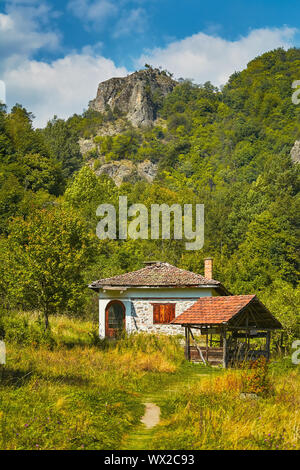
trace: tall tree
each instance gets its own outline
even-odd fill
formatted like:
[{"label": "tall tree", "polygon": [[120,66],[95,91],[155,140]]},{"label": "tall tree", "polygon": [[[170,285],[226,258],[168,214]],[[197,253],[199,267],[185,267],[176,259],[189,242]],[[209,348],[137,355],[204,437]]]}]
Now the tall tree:
[{"label": "tall tree", "polygon": [[70,210],[66,211],[57,206],[49,210],[42,210],[33,214],[26,219],[20,218],[14,219],[10,225],[10,233],[5,245],[4,275],[7,290],[11,299],[15,297],[15,302],[28,308],[41,310],[44,315],[46,330],[49,326],[49,315],[61,312],[78,312],[82,307],[85,295],[84,270],[93,258],[95,237],[88,232],[86,225],[75,213]]}]

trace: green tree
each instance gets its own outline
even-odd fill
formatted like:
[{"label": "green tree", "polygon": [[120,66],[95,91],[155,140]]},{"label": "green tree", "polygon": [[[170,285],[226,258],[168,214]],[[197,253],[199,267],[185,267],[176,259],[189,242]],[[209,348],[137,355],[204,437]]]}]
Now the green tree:
[{"label": "green tree", "polygon": [[292,341],[300,337],[300,287],[293,288],[291,284],[281,280],[275,280],[260,296],[261,300],[266,306],[276,317],[282,324],[284,329],[284,338],[286,345],[290,346]]},{"label": "green tree", "polygon": [[65,178],[69,178],[75,171],[79,170],[82,163],[82,157],[78,141],[79,141],[79,131],[76,124],[75,118],[72,120],[65,121],[62,119],[55,118],[51,121],[49,121],[45,129],[41,131],[42,136],[44,137],[45,141],[49,148],[49,151],[53,158],[54,158],[61,163],[63,174]]},{"label": "green tree", "polygon": [[47,190],[50,193],[57,195],[61,194],[63,191],[63,186],[64,182],[61,170],[61,165],[56,161],[43,156],[39,154],[27,154],[20,159],[20,162],[22,178],[24,182],[25,189],[30,189],[33,191],[37,191],[41,189]]},{"label": "green tree", "polygon": [[45,319],[45,328],[49,328],[49,315],[62,312],[78,313],[83,306],[86,286],[84,280],[84,270],[93,258],[95,238],[88,232],[86,224],[71,210],[62,210],[59,206],[48,210],[42,210],[33,214],[26,219],[16,218],[10,223],[10,233],[5,245],[5,279],[7,295],[15,303],[31,309],[38,309],[42,311]]}]

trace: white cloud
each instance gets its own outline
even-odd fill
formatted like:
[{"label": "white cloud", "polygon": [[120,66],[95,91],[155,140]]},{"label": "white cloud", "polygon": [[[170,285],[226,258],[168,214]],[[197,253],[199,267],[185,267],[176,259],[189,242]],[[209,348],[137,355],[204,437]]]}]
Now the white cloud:
[{"label": "white cloud", "polygon": [[14,1],[7,4],[6,9],[6,13],[0,13],[0,74],[5,69],[12,66],[30,56],[44,47],[49,51],[57,49],[59,45],[59,34],[52,31],[47,31],[46,25],[52,13],[49,7],[43,3],[36,5],[28,1],[25,6]]},{"label": "white cloud", "polygon": [[267,51],[280,47],[288,48],[292,46],[292,40],[297,31],[295,28],[281,27],[283,28],[268,28],[252,30],[247,36],[241,37],[235,41],[230,41],[214,35],[210,35],[203,33],[199,33],[181,40],[172,42],[165,48],[157,48],[142,55],[136,62],[137,67],[143,66],[146,62],[156,67],[161,66],[173,73],[177,77],[190,78],[194,79],[196,83],[203,83],[209,80],[215,85],[225,84],[229,77],[233,72],[242,70],[251,59]]},{"label": "white cloud", "polygon": [[115,25],[114,30],[113,37],[116,38],[126,35],[131,34],[133,31],[136,35],[145,31],[147,19],[146,21],[146,14],[145,10],[141,8],[137,8],[123,14],[120,19]]},{"label": "white cloud", "polygon": [[70,0],[67,6],[68,10],[76,17],[80,19],[86,26],[90,26],[95,27],[103,24],[108,18],[117,14],[118,8],[116,4],[108,0],[96,0],[92,1],[88,0]]},{"label": "white cloud", "polygon": [[[59,51],[59,34],[50,30],[49,19],[58,15],[45,2],[36,0],[10,0],[6,5],[5,13],[0,14],[0,78],[6,86],[6,95],[8,107],[18,102],[24,106],[36,116],[35,126],[44,126],[55,114],[65,119],[76,112],[80,113],[87,107],[89,100],[95,97],[99,82],[115,76],[124,76],[127,72],[124,67],[117,68],[113,61],[101,55],[101,43],[84,47],[79,53],[73,52],[66,55],[49,63],[42,61],[34,60],[34,54],[44,48],[48,51],[54,50]],[[104,0],[91,2],[84,0],[72,1],[74,7],[78,7],[77,13],[87,14],[88,19],[93,20],[109,14],[113,9],[109,1]],[[83,10],[88,5],[88,11]]]},{"label": "white cloud", "polygon": [[[45,47],[55,49],[59,48],[59,36],[48,28],[47,18],[54,13],[45,4],[36,0],[12,0],[5,14],[0,14],[0,78],[6,82],[7,100],[9,106],[19,102],[36,115],[35,126],[44,126],[55,114],[65,119],[74,113],[80,113],[87,107],[89,100],[95,97],[99,82],[115,76],[124,76],[129,72],[123,67],[117,67],[113,61],[104,57],[101,52],[101,43],[85,47],[79,52],[73,52],[49,63],[33,60],[34,53]],[[136,60],[136,67],[142,66],[146,63],[166,68],[179,77],[193,78],[198,84],[209,80],[216,85],[224,84],[234,71],[243,69],[249,60],[266,51],[280,46],[289,47],[297,30],[290,28],[282,28],[253,30],[246,36],[234,41],[229,41],[215,35],[200,33],[179,41],[173,41],[167,47],[155,49],[144,54]],[[110,5],[109,1],[72,0],[73,8],[77,4],[77,14],[86,5],[95,10],[87,10],[92,22],[92,11],[99,21],[105,14],[105,4]],[[118,21],[124,20],[115,34],[120,35],[129,33],[133,23],[143,25],[143,10],[139,8],[131,16],[129,11],[127,17],[120,16]],[[21,12],[26,2],[27,15]]]},{"label": "white cloud", "polygon": [[[68,0],[67,9],[76,17],[80,19],[86,30],[104,28],[109,28],[109,32],[115,39],[126,35],[143,33],[145,29],[147,21],[147,15],[145,9],[139,7],[130,9],[128,0]],[[145,0],[134,0],[138,5],[145,2]]]},{"label": "white cloud", "polygon": [[74,113],[80,113],[87,107],[89,100],[95,97],[99,82],[115,76],[123,76],[127,74],[127,69],[116,67],[112,60],[99,56],[91,56],[92,48],[85,48],[81,54],[70,54],[49,64],[32,60],[26,60],[17,67],[6,71],[3,77],[7,86],[7,99],[9,105],[19,102],[36,116],[35,126],[40,127],[44,126],[54,115],[65,119]]}]

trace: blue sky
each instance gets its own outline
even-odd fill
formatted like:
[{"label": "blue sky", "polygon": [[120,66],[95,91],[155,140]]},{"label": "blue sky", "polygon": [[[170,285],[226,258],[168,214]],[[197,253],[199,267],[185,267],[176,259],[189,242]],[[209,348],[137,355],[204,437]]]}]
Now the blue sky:
[{"label": "blue sky", "polygon": [[193,78],[197,84],[208,80],[219,86],[226,82],[231,73],[244,68],[249,60],[266,51],[278,47],[300,46],[299,21],[299,0],[207,1],[197,0],[26,0],[0,0],[0,78],[5,82],[7,104],[10,106],[19,101],[36,115],[36,125],[42,126],[55,114],[61,117],[67,117],[75,112],[81,113],[95,95],[98,83],[113,76],[122,76],[143,66],[145,62],[168,69],[177,77]]}]

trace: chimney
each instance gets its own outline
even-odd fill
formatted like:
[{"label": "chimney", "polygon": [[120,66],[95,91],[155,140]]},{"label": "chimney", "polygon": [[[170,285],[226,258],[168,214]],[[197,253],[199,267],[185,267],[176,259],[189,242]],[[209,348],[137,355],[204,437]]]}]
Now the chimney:
[{"label": "chimney", "polygon": [[210,280],[213,279],[213,258],[205,258],[204,261],[204,276],[205,278]]}]

